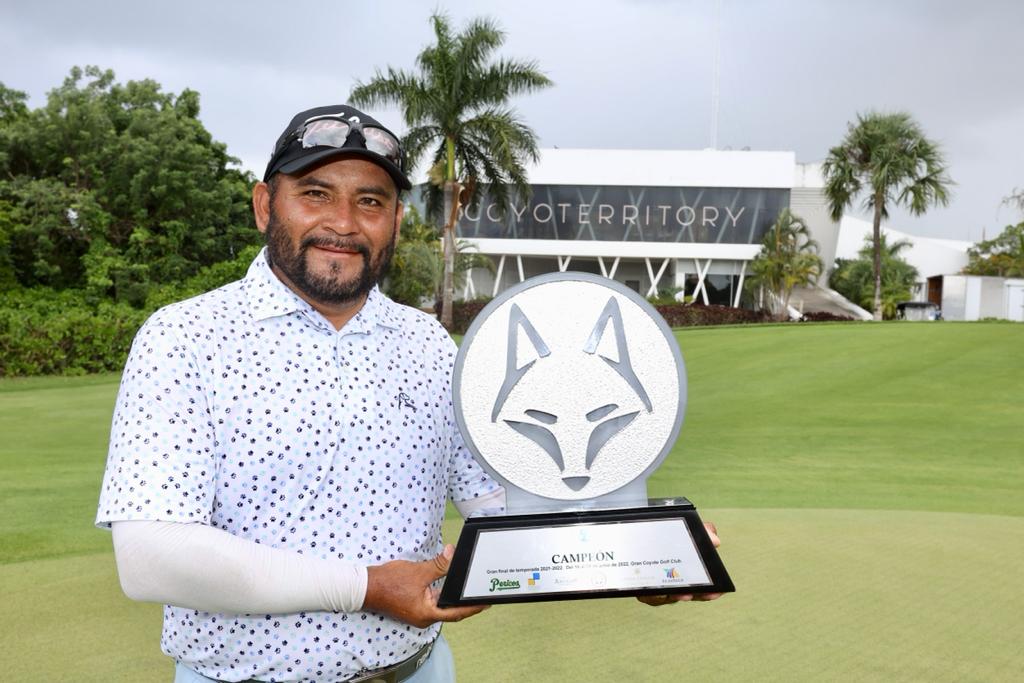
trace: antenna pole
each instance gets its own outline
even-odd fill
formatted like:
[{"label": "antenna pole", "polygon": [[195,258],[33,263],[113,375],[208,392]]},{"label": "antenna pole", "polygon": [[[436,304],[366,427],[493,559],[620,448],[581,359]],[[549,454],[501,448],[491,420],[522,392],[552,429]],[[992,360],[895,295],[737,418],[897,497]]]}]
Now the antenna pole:
[{"label": "antenna pole", "polygon": [[714,33],[713,58],[712,94],[711,103],[710,144],[711,149],[717,149],[718,143],[718,117],[719,111],[720,65],[721,19],[721,0],[715,0]]}]

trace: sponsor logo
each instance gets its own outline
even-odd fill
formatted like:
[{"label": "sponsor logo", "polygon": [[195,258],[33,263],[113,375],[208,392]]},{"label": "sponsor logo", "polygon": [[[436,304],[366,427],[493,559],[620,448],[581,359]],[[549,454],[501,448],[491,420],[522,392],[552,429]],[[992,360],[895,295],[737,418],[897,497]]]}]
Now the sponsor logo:
[{"label": "sponsor logo", "polygon": [[538,584],[540,580],[540,572],[533,572],[529,578],[528,578],[527,582],[529,586],[534,586]]},{"label": "sponsor logo", "polygon": [[489,592],[509,590],[515,590],[520,588],[520,581],[513,579],[506,580],[497,578],[493,578],[491,581],[491,585]]},{"label": "sponsor logo", "polygon": [[667,568],[662,570],[665,572],[665,577],[669,579],[676,579],[680,578],[680,574],[675,567]]}]

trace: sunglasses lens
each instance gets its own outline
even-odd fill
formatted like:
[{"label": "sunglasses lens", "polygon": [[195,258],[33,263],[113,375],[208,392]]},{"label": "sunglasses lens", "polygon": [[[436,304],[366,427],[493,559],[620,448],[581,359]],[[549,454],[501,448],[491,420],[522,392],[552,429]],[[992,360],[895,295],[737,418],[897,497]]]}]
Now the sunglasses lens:
[{"label": "sunglasses lens", "polygon": [[[312,121],[306,124],[299,136],[303,148],[322,146],[340,148],[346,147],[353,127],[347,121],[326,118]],[[367,126],[360,129],[366,149],[384,157],[401,168],[401,150],[399,141],[392,135],[386,131],[377,127]]]},{"label": "sunglasses lens", "polygon": [[398,141],[390,134],[378,128],[366,127],[362,131],[365,141],[366,148],[371,151],[383,156],[397,165],[400,165],[400,149]]},{"label": "sunglasses lens", "polygon": [[311,122],[306,126],[301,138],[303,147],[308,148],[318,146],[326,146],[339,148],[344,146],[351,131],[351,126],[346,122],[338,120],[325,119]]}]

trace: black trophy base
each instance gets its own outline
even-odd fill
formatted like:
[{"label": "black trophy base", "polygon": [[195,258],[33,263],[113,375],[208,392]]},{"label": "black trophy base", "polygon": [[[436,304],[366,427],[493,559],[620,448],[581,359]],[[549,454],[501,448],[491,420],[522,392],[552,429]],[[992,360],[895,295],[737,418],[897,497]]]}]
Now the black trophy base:
[{"label": "black trophy base", "polygon": [[652,499],[646,507],[580,510],[469,518],[464,525],[438,601],[440,607],[651,595],[724,593],[736,590],[694,507],[686,498]]}]

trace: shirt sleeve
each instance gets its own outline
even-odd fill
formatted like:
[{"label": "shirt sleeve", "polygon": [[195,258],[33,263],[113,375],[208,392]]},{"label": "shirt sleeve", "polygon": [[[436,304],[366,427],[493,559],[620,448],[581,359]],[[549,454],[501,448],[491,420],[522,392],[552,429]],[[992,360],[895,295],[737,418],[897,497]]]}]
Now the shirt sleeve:
[{"label": "shirt sleeve", "polygon": [[[449,430],[449,449],[450,463],[448,489],[448,496],[465,517],[470,511],[481,509],[492,511],[496,508],[504,509],[504,489],[484,469],[475,458],[466,444],[455,418],[455,407],[449,398],[448,416]],[[453,370],[456,348],[452,341],[448,351]],[[447,390],[451,398],[451,381]],[[480,504],[476,505],[472,502],[478,500]]]},{"label": "shirt sleeve", "polygon": [[100,495],[96,524],[108,528],[113,521],[144,520],[209,523],[211,518],[216,464],[216,437],[206,388],[194,350],[180,340],[171,316],[164,310],[152,316],[136,335],[123,374],[113,417],[107,462]]}]

